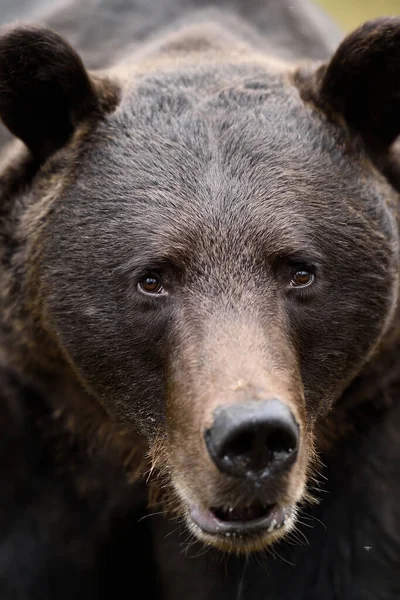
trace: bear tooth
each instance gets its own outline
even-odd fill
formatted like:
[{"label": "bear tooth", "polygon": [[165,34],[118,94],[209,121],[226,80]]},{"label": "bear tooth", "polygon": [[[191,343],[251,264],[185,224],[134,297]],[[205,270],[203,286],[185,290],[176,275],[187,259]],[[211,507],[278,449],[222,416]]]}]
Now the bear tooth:
[{"label": "bear tooth", "polygon": [[269,533],[273,531],[275,528],[277,524],[277,523],[276,519],[273,519],[268,529],[268,531]]}]

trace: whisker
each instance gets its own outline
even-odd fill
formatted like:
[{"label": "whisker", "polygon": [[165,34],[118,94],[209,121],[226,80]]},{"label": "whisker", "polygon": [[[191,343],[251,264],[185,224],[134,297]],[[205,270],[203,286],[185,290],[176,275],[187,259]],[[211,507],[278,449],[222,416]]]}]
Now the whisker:
[{"label": "whisker", "polygon": [[210,552],[211,549],[209,547],[205,546],[203,550],[196,554],[192,556],[187,557],[189,558],[193,558],[193,559],[201,557],[205,555]]},{"label": "whisker", "polygon": [[302,513],[302,518],[305,518],[310,520],[314,520],[322,525],[327,532],[327,527],[325,523],[318,518],[313,515],[309,515],[306,513]]},{"label": "whisker", "polygon": [[279,554],[275,548],[274,549],[271,547],[270,547],[266,549],[268,553],[271,553],[273,557],[274,560],[276,560],[276,556],[281,560],[287,564],[291,566],[295,567],[295,564],[286,559]]},{"label": "whisker", "polygon": [[296,536],[298,541],[299,545],[304,545],[301,543],[302,539],[305,543],[305,545],[309,546],[309,542],[307,536],[299,529],[297,528],[292,532],[293,536]]},{"label": "whisker", "polygon": [[300,519],[298,517],[297,522],[297,524],[299,524],[303,526],[308,528],[313,529],[313,526],[304,522]]},{"label": "whisker", "polygon": [[146,519],[154,516],[161,515],[165,514],[163,510],[156,512],[147,514],[141,517],[137,522],[138,523],[139,523]]},{"label": "whisker", "polygon": [[148,475],[146,479],[146,485],[147,485],[156,467],[156,465],[153,461],[151,468],[148,471]]},{"label": "whisker", "polygon": [[163,540],[167,539],[169,536],[177,532],[177,530],[178,532],[180,528],[179,526],[169,532],[164,536]]},{"label": "whisker", "polygon": [[243,568],[242,574],[239,582],[236,600],[241,600],[244,584],[245,573],[249,560],[248,561],[249,558],[248,553],[245,558],[245,562]]}]

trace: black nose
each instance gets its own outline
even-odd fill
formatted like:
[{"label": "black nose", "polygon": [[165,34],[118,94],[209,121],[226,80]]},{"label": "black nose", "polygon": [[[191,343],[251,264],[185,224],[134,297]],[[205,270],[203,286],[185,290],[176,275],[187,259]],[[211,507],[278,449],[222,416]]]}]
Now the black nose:
[{"label": "black nose", "polygon": [[253,400],[240,404],[217,408],[214,413],[214,422],[211,428],[205,431],[205,439],[208,450],[214,462],[220,470],[236,477],[256,476],[287,468],[293,463],[297,453],[299,438],[299,428],[289,408],[278,399],[262,400]]}]

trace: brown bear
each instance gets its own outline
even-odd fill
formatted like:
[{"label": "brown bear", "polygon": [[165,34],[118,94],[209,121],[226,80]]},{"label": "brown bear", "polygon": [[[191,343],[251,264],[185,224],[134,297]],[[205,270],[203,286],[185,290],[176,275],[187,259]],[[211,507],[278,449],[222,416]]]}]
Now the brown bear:
[{"label": "brown bear", "polygon": [[[399,597],[400,519],[397,497],[397,465],[400,457],[398,387],[399,160],[395,142],[400,130],[400,17],[384,18],[365,24],[339,44],[335,29],[307,2],[228,0],[220,3],[202,0],[78,1],[34,18],[48,26],[9,26],[0,37],[0,117],[10,132],[20,139],[5,150],[1,175],[1,344],[14,368],[27,375],[52,399],[55,411],[68,411],[67,429],[90,440],[93,450],[123,459],[136,478],[139,473],[149,484],[151,511],[164,511],[166,515],[152,520],[164,599],[216,599],[393,600]],[[194,559],[181,555],[182,545]]]}]

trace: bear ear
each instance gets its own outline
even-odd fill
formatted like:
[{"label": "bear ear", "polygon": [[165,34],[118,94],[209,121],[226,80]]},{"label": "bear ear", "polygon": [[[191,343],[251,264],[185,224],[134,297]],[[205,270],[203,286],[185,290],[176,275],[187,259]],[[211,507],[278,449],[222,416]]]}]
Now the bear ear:
[{"label": "bear ear", "polygon": [[4,31],[0,38],[0,118],[11,132],[26,144],[36,158],[42,160],[66,143],[78,122],[82,119],[97,112],[99,103],[96,92],[79,56],[62,37],[50,30],[32,27],[18,27]]},{"label": "bear ear", "polygon": [[329,63],[321,67],[317,73],[317,103],[329,113],[333,112],[342,116],[350,127],[361,134],[367,143],[376,151],[386,150],[400,133],[400,17],[383,18],[368,22],[352,33],[343,41]]}]

